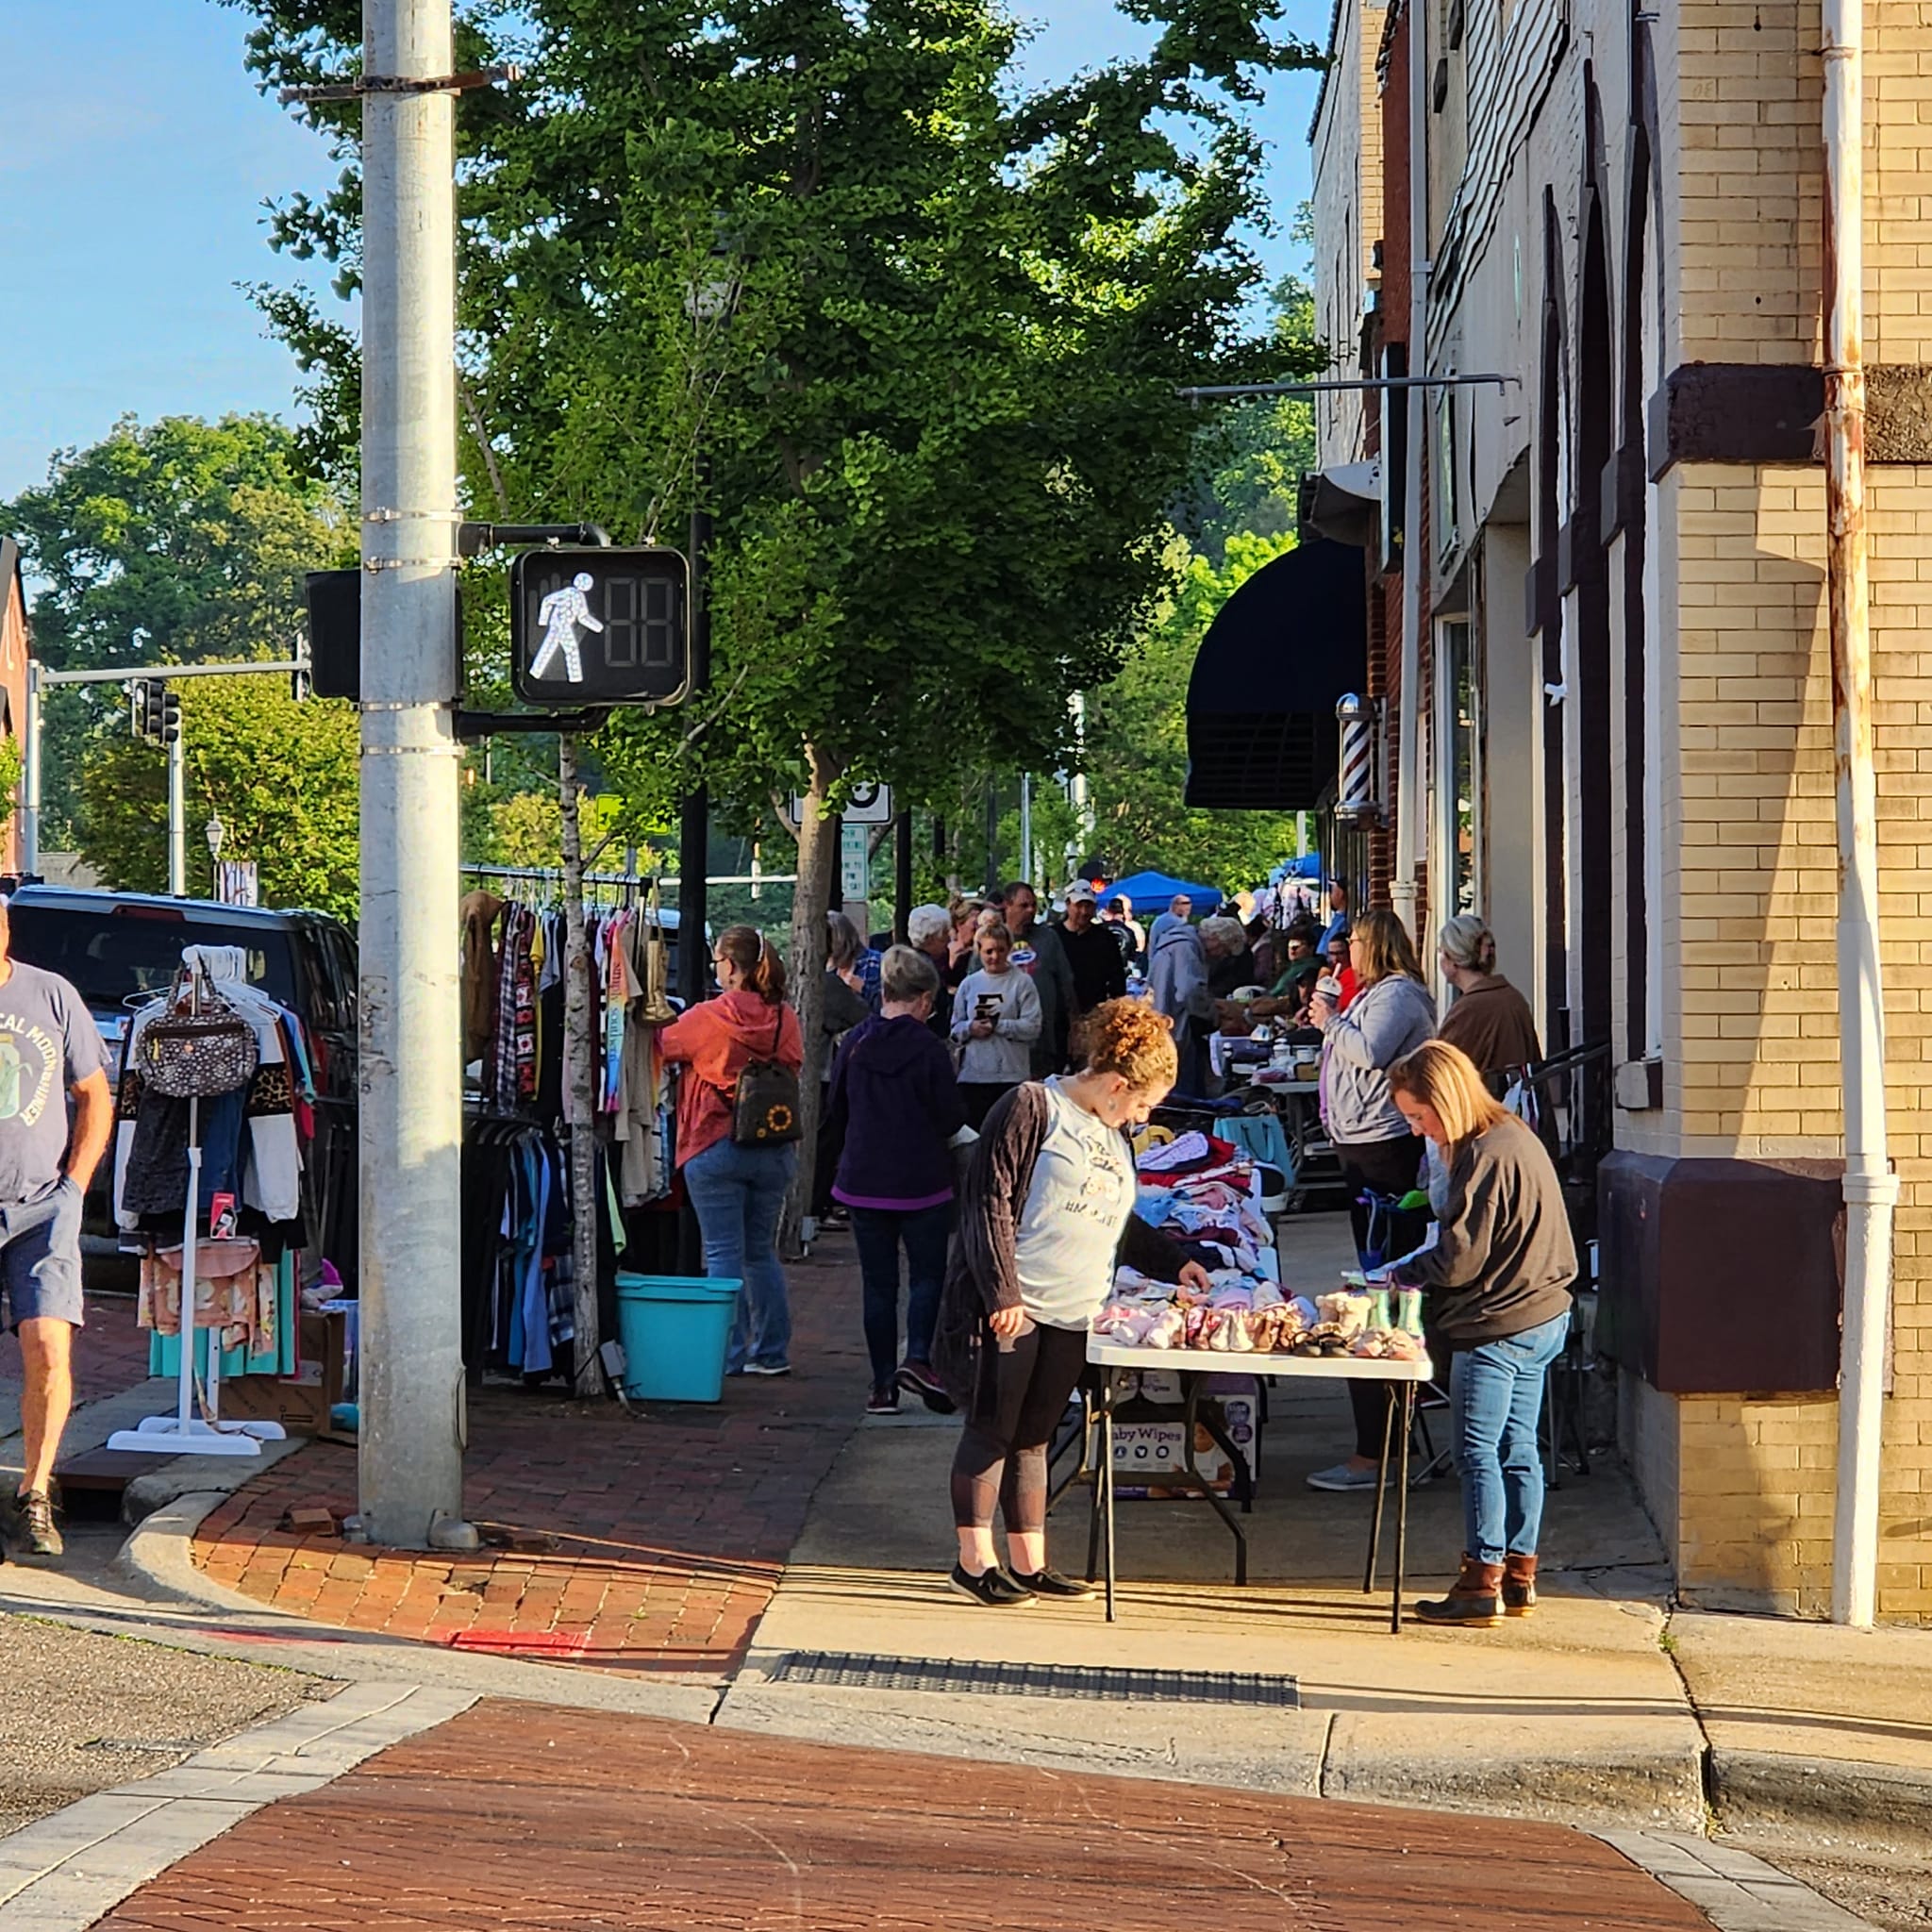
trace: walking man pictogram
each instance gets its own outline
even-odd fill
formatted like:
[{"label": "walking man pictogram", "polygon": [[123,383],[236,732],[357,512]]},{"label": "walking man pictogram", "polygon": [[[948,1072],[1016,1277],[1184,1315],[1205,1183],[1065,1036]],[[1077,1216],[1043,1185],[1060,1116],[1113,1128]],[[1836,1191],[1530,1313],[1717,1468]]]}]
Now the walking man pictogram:
[{"label": "walking man pictogram", "polygon": [[562,654],[569,681],[579,684],[583,678],[579,627],[601,633],[606,626],[591,613],[586,593],[594,584],[591,574],[580,572],[574,576],[571,586],[551,592],[541,601],[537,619],[544,627],[543,639],[528,671],[531,677],[541,677],[556,656]]}]

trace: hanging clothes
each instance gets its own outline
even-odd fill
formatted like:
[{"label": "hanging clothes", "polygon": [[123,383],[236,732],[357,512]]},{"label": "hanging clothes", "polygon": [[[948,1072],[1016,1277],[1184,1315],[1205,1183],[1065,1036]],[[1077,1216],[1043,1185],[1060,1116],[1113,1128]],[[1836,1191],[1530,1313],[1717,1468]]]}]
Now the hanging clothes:
[{"label": "hanging clothes", "polygon": [[460,988],[463,1039],[462,1054],[466,1064],[483,1058],[494,1034],[499,972],[496,925],[506,902],[486,889],[468,892],[458,904],[461,924]]},{"label": "hanging clothes", "polygon": [[[215,989],[248,1022],[256,1037],[258,1065],[244,1089],[200,1102],[199,1127],[203,1155],[199,1189],[200,1208],[207,1213],[217,1194],[228,1193],[265,1223],[287,1224],[277,1241],[301,1245],[302,1158],[294,1111],[298,1090],[290,1066],[282,1008],[244,981],[245,960],[239,948],[188,948],[203,957]],[[139,1045],[147,1026],[170,1006],[164,997],[136,1013],[124,1042],[115,1140],[114,1192],[117,1224],[129,1233],[169,1219],[178,1231],[188,1175],[187,1147],[191,1102],[151,1091],[140,1072]]]}]

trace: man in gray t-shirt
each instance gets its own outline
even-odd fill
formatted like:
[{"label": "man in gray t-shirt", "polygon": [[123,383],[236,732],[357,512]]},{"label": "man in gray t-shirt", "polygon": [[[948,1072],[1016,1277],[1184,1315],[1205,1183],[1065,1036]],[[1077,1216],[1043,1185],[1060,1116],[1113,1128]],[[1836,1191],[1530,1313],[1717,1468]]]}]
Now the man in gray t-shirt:
[{"label": "man in gray t-shirt", "polygon": [[113,1104],[103,1041],[84,1002],[69,981],[11,958],[6,902],[0,899],[0,1276],[22,1351],[25,1381],[21,1402],[25,1468],[17,1498],[0,1506],[0,1533],[17,1555],[58,1557],[63,1548],[48,1499],[52,1472],[72,1403],[72,1336],[83,1321],[79,1237],[83,1197],[112,1134]]}]

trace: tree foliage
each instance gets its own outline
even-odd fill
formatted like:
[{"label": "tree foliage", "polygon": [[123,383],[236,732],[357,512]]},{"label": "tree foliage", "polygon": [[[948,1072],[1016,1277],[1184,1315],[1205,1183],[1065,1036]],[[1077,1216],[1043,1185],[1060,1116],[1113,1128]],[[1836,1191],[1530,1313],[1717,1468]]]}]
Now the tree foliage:
[{"label": "tree foliage", "polygon": [[[232,415],[215,423],[172,416],[146,425],[124,417],[99,444],[57,453],[46,482],[0,507],[0,525],[20,541],[29,580],[38,584],[30,615],[35,653],[54,670],[289,656],[302,621],[304,573],[355,559],[355,525],[329,486],[303,475],[291,430],[265,416]],[[74,834],[83,766],[125,732],[125,704],[117,686],[50,689],[44,709],[43,846],[52,849]]]},{"label": "tree foliage", "polygon": [[[1282,373],[1284,344],[1245,319],[1259,268],[1246,237],[1266,219],[1253,108],[1261,73],[1313,61],[1309,48],[1273,34],[1283,0],[1131,0],[1134,16],[1159,28],[1151,52],[1029,94],[1012,70],[1018,30],[993,0],[489,0],[462,12],[458,65],[516,58],[527,74],[518,89],[461,99],[459,270],[464,464],[473,499],[514,519],[593,519],[628,541],[675,539],[700,498],[712,512],[713,692],[673,719],[625,718],[597,742],[607,778],[652,814],[701,778],[715,796],[758,804],[795,787],[809,799],[793,909],[793,959],[812,1048],[833,842],[828,810],[856,779],[886,779],[912,801],[944,791],[961,763],[1051,770],[1067,751],[1071,694],[1107,681],[1168,587],[1167,517],[1191,469],[1200,420],[1175,387]],[[241,0],[258,18],[250,58],[268,86],[342,78],[359,60],[359,8],[349,0]],[[269,312],[313,373],[317,453],[343,463],[353,444],[354,341],[299,292],[269,295]],[[341,192],[278,211],[280,244],[336,261],[343,292],[359,280],[355,108],[307,108],[348,164]]]},{"label": "tree foliage", "polygon": [[[358,734],[355,708],[341,701],[293,699],[281,674],[180,680],[186,783],[188,882],[191,893],[209,893],[212,869],[204,828],[217,815],[225,828],[222,858],[256,860],[264,905],[315,907],[353,920],[358,899]],[[82,772],[79,850],[111,888],[163,891],[167,877],[165,753],[123,734],[96,744]]]}]

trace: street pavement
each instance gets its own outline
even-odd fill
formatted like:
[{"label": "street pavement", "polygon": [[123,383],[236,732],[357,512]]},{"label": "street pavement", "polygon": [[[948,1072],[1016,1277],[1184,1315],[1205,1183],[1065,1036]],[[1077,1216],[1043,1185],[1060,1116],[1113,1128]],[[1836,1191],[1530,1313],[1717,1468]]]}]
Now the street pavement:
[{"label": "street pavement", "polygon": [[217,1924],[232,1932],[470,1932],[476,1927],[925,1928],[941,1924],[1011,1932],[1102,1927],[1108,1932],[1167,1932],[1191,1924],[1227,1932],[1409,1932],[1423,1924],[1506,1932],[1706,1932],[1705,1914],[1599,1840],[1547,1826],[1464,1822],[1419,1812],[1300,1803],[1227,1791],[994,1765],[961,1767],[936,1780],[919,1759],[493,1700],[383,1754],[309,1795],[279,1801],[178,1862],[99,1922],[99,1932],[180,1932]]},{"label": "street pavement", "polygon": [[[1570,1826],[1600,1830],[1735,1932],[1855,1924],[1704,1832],[1707,1795],[1770,1856],[1808,1855],[1822,1882],[1901,1931],[1925,1923],[1889,1902],[1932,1887],[1932,1637],[1672,1613],[1655,1535],[1612,1460],[1551,1497],[1548,1589],[1539,1616],[1494,1632],[1388,1631],[1386,1599],[1359,1591],[1367,1499],[1314,1495],[1300,1479],[1342,1446],[1347,1409],[1334,1390],[1276,1396],[1254,1517],[1254,1583],[1233,1586],[1226,1532],[1198,1503],[1123,1505],[1121,1622],[1081,1605],[990,1615],[946,1591],[948,1424],[860,1422],[866,1377],[850,1251],[836,1242],[793,1274],[798,1373],[787,1381],[732,1383],[718,1408],[623,1413],[506,1390],[472,1403],[468,1507],[495,1540],[478,1557],[414,1557],[281,1526],[290,1508],[349,1507],[354,1456],[331,1445],[299,1446],[270,1468],[183,1463],[172,1488],[191,1492],[146,1522],[123,1554],[111,1528],[76,1525],[67,1566],[0,1571],[0,1608],[326,1677],[380,1705],[425,1694],[484,1705],[402,1746],[379,1732],[351,1774],[247,1818],[223,1796],[170,1797],[160,1844],[92,1855],[125,1881],[74,1917],[51,1870],[0,1921],[63,1931],[149,1878],[107,1924],[200,1924],[171,1886],[182,1873],[225,1871],[222,1924],[524,1924],[505,1877],[486,1915],[429,1911],[375,1920],[368,1888],[405,1884],[400,1851],[344,1879],[389,1839],[353,1807],[437,1821],[431,1840],[463,1847],[462,1869],[539,1872],[547,1924],[928,1924],[956,1895],[989,1924],[1052,1924],[1037,1895],[1128,1925],[1156,1857],[1178,1872],[1150,1924],[1203,1904],[1235,1925],[1255,1899],[1292,1925],[1416,1924],[1419,1895],[1449,1924],[1684,1924],[1670,1894],[1650,1918],[1595,1919],[1606,1846]],[[911,1659],[1258,1672],[1296,1678],[1294,1708],[802,1683],[791,1666],[814,1650]],[[1044,1816],[1075,1791],[1091,1840],[1024,1837],[1029,1864],[960,1850],[962,1791],[990,1817]],[[1460,1522],[1452,1484],[1416,1493],[1410,1590],[1453,1566]],[[299,1803],[347,1848],[322,1860],[341,1902],[316,1906],[318,1841],[289,1826],[302,1858],[263,1865],[256,1842]],[[1887,1892],[1836,1882],[1862,1817],[1898,1860]],[[149,1387],[84,1408],[69,1441],[84,1444],[156,1401]],[[1290,1271],[1326,1271],[1341,1234],[1317,1218],[1292,1226]],[[1058,1557],[1071,1568],[1084,1556],[1084,1497],[1074,1492],[1055,1516]],[[1515,1875],[1459,1918],[1474,1865],[1541,1875],[1541,1904]],[[879,1824],[853,1790],[914,1793],[933,1838],[900,1812]],[[1215,1880],[1198,1898],[1175,1848],[1205,1831]],[[740,1869],[669,1833],[679,1819],[741,1847]],[[810,1829],[769,1794],[791,1782],[814,1792]],[[1373,1857],[1370,1821],[1391,1818],[1407,1853]],[[478,1747],[487,1725],[521,1737],[531,1757]],[[1241,1861],[1256,1843],[1295,1861],[1257,1875]],[[549,1739],[571,1738],[561,1786]],[[259,1895],[234,1906],[244,1866]]]},{"label": "street pavement", "polygon": [[0,1834],[86,1796],[159,1770],[195,1750],[301,1703],[310,1694],[332,1695],[336,1686],[292,1673],[12,1616],[0,1617]]}]

